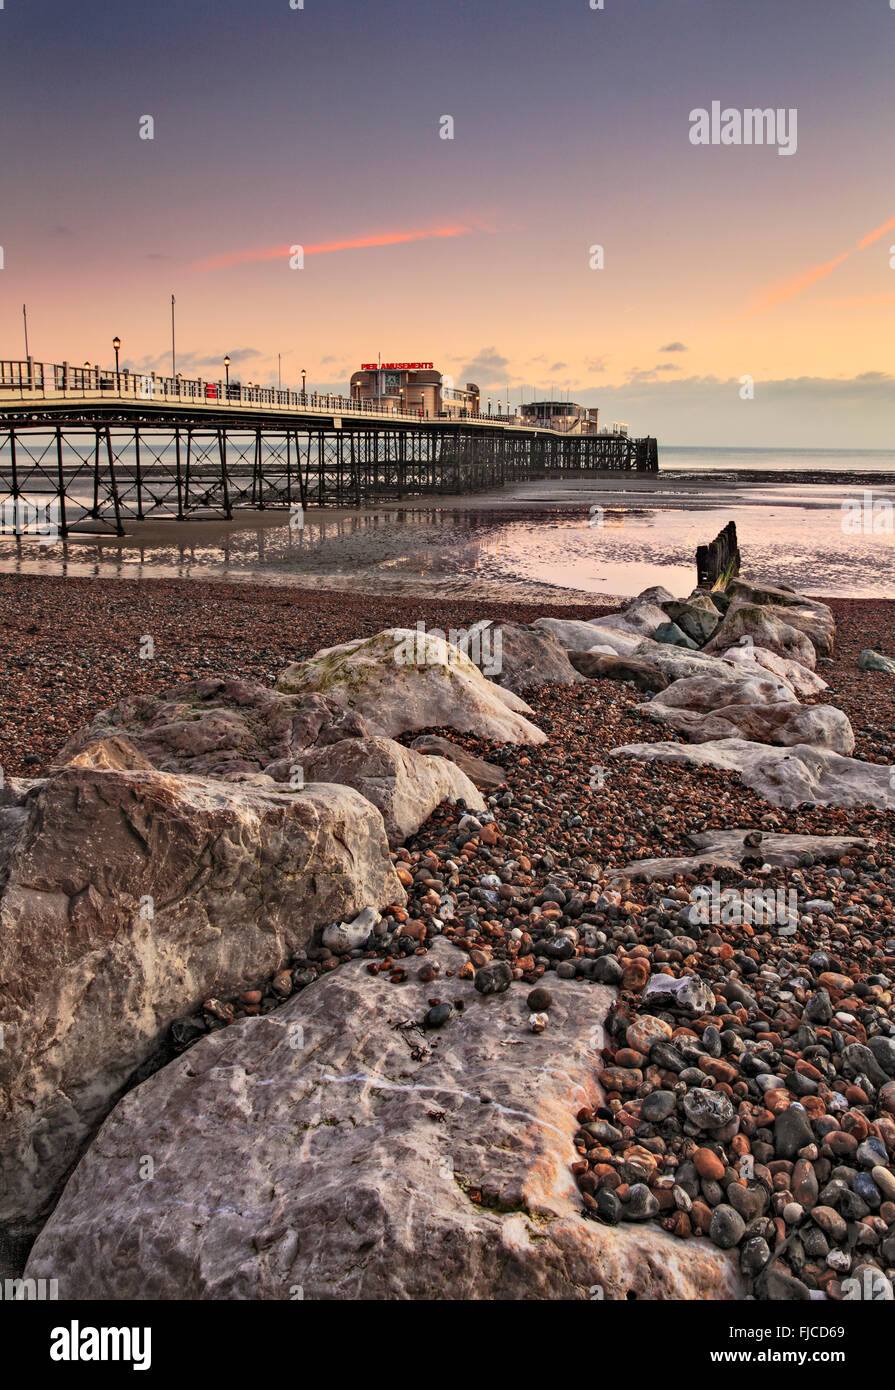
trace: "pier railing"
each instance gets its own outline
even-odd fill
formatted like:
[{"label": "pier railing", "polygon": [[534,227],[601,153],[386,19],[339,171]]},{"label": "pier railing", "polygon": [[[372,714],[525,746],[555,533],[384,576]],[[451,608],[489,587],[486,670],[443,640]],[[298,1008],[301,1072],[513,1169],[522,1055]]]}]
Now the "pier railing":
[{"label": "pier railing", "polygon": [[0,360],[0,406],[4,397],[25,400],[65,401],[70,400],[113,400],[207,407],[215,410],[266,409],[324,416],[343,415],[378,418],[413,423],[433,420],[462,421],[564,435],[595,432],[580,431],[568,422],[553,424],[512,413],[474,412],[464,409],[445,410],[436,416],[419,408],[406,409],[387,401],[375,401],[328,393],[223,380],[211,380],[133,371],[129,368],[108,369],[95,365],[58,364],[27,360]]},{"label": "pier railing", "polygon": [[46,363],[30,360],[0,360],[0,397],[12,395],[20,399],[65,400],[73,398],[106,400],[111,399],[220,407],[287,410],[325,414],[371,416],[413,422],[423,419],[470,420],[482,424],[491,423],[532,428],[532,422],[525,422],[513,412],[505,414],[474,412],[463,409],[446,410],[437,416],[420,409],[403,408],[388,401],[376,401],[338,394],[259,385],[237,381],[171,376],[128,369],[105,369],[98,366]]}]

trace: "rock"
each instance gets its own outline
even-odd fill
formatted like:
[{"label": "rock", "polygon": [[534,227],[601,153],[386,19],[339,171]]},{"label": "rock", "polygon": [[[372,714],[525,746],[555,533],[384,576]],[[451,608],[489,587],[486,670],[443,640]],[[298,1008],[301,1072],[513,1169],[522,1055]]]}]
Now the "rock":
[{"label": "rock", "polygon": [[785,658],[795,661],[811,670],[816,668],[817,654],[811,639],[804,631],[786,621],[769,606],[734,600],[705,650],[711,653],[723,653],[727,648],[738,644],[743,637],[751,638],[755,646],[768,649]]},{"label": "rock", "polygon": [[715,1002],[714,996],[706,984],[696,976],[686,975],[677,978],[663,974],[657,974],[650,977],[643,991],[642,1004],[644,1008],[684,1013],[695,1017],[711,1011]]},{"label": "rock", "polygon": [[616,957],[609,955],[596,957],[593,963],[592,970],[592,975],[594,979],[610,985],[617,985],[621,983],[623,972],[623,967]]},{"label": "rock", "polygon": [[327,926],[322,933],[322,942],[325,947],[337,953],[343,953],[362,947],[381,918],[381,914],[374,907],[368,907],[350,922],[332,923]]},{"label": "rock", "polygon": [[699,644],[691,639],[675,622],[669,621],[660,625],[651,636],[654,641],[669,645],[682,647],[689,650],[697,650]]},{"label": "rock", "polygon": [[[499,672],[486,669],[482,672],[497,685],[510,690],[519,691],[547,684],[573,685],[584,679],[571,663],[564,648],[553,633],[545,629],[506,621],[476,623],[471,632],[471,657],[479,668],[499,665]],[[494,635],[486,644],[474,642],[473,634],[488,627]],[[500,660],[483,661],[479,649],[490,651],[496,657],[499,642]]]},{"label": "rock", "polygon": [[877,671],[889,674],[895,674],[895,660],[871,649],[863,649],[860,654],[858,660],[858,668],[863,671]]},{"label": "rock", "polygon": [[796,661],[782,657],[766,648],[758,647],[748,639],[740,639],[740,643],[727,648],[724,654],[725,661],[747,669],[758,667],[773,674],[790,687],[798,697],[813,696],[828,688],[828,684],[816,672]]},{"label": "rock", "polygon": [[761,1237],[753,1237],[743,1242],[740,1251],[740,1266],[743,1274],[752,1277],[760,1273],[771,1258],[771,1252],[766,1240]]},{"label": "rock", "polygon": [[286,694],[318,693],[361,715],[373,734],[389,738],[405,731],[433,727],[448,727],[500,742],[538,744],[546,742],[544,733],[523,716],[533,713],[520,696],[489,681],[459,648],[448,643],[442,636],[397,628],[317,652],[312,658],[288,667],[278,678],[277,690]]},{"label": "rock", "polygon": [[741,602],[777,609],[786,623],[805,633],[810,638],[815,649],[820,656],[830,657],[834,654],[835,622],[832,611],[828,605],[781,586],[764,585],[743,577],[739,577],[727,585],[726,592],[735,604]]},{"label": "rock", "polygon": [[508,989],[513,979],[511,966],[506,962],[501,960],[482,967],[476,971],[474,982],[475,988],[478,993],[484,995],[503,993]]},{"label": "rock", "polygon": [[733,672],[727,675],[696,675],[675,680],[661,693],[661,699],[654,702],[672,708],[704,713],[713,713],[722,708],[748,706],[774,706],[779,704],[800,708],[790,687],[778,678]]},{"label": "rock", "polygon": [[446,738],[434,735],[422,735],[412,741],[411,748],[427,756],[438,756],[447,758],[454,762],[476,787],[483,791],[492,791],[506,784],[507,779],[503,769],[496,764],[480,759]]},{"label": "rock", "polygon": [[845,1240],[847,1233],[847,1222],[833,1208],[819,1205],[814,1207],[810,1214],[811,1218],[827,1238],[835,1243],[840,1243]]},{"label": "rock", "polygon": [[[699,878],[705,871],[724,868],[739,869],[745,856],[754,857],[757,846],[747,843],[748,838],[754,831],[734,829],[725,831],[694,832],[686,837],[701,851],[694,856],[636,860],[613,872],[612,878],[642,878],[647,880],[672,879],[679,873]],[[874,842],[856,837],[789,834],[765,834],[760,841],[761,858],[773,866],[794,868],[798,866],[804,855],[811,855],[815,862],[835,862],[855,850],[868,850]]]},{"label": "rock", "polygon": [[533,1013],[540,1013],[549,1010],[553,1002],[553,996],[547,988],[540,986],[530,991],[527,997],[526,1003],[529,1010]]},{"label": "rock", "polygon": [[784,1301],[807,1301],[811,1299],[811,1292],[803,1282],[775,1263],[771,1263],[755,1280],[755,1297],[761,1300]]},{"label": "rock", "polygon": [[841,710],[831,706],[803,706],[791,703],[759,705],[733,705],[720,708],[708,714],[679,708],[670,708],[660,698],[638,706],[639,712],[658,722],[665,723],[694,742],[699,742],[736,737],[759,743],[782,746],[803,745],[825,748],[847,755],[854,751],[855,739],[849,719]]},{"label": "rock", "polygon": [[880,1034],[870,1037],[867,1044],[877,1063],[889,1077],[895,1077],[895,1037],[887,1037]]},{"label": "rock", "polygon": [[856,1157],[859,1164],[866,1168],[871,1170],[876,1166],[885,1164],[888,1159],[884,1142],[875,1135],[870,1136],[858,1146]]},{"label": "rock", "polygon": [[766,1189],[760,1184],[746,1186],[732,1181],[728,1186],[726,1194],[728,1203],[740,1214],[746,1224],[750,1223],[765,1212],[767,1206],[768,1196]]},{"label": "rock", "polygon": [[454,1013],[453,1006],[445,1001],[429,1008],[423,1018],[423,1027],[428,1030],[434,1030],[441,1029],[450,1020]]},{"label": "rock", "polygon": [[895,1203],[895,1173],[881,1164],[873,1167],[870,1175],[885,1200]]},{"label": "rock", "polygon": [[726,1165],[712,1150],[705,1148],[697,1148],[692,1155],[692,1161],[700,1177],[719,1182],[723,1179],[726,1171]]},{"label": "rock", "polygon": [[810,1210],[815,1204],[818,1196],[819,1186],[813,1165],[809,1161],[802,1159],[796,1162],[794,1166],[791,1183],[792,1192],[798,1203],[803,1207]]},{"label": "rock", "polygon": [[591,620],[591,625],[597,629],[606,628],[616,632],[627,633],[645,637],[652,637],[658,628],[667,623],[667,616],[663,608],[647,599],[637,598],[627,605],[624,610]]},{"label": "rock", "polygon": [[198,679],[178,686],[157,697],[132,696],[101,712],[66,743],[53,765],[56,770],[75,760],[77,765],[105,770],[135,770],[148,766],[166,772],[228,778],[240,774],[265,772],[286,783],[299,754],[347,738],[365,736],[369,731],[362,718],[333,700],[314,694],[287,696],[252,681],[234,677]]},{"label": "rock", "polygon": [[630,1221],[644,1221],[656,1215],[659,1210],[659,1202],[645,1183],[636,1183],[631,1186],[628,1203],[622,1210],[623,1219]]},{"label": "rock", "polygon": [[643,1053],[648,1054],[653,1043],[658,1040],[670,1040],[673,1031],[671,1025],[665,1021],[647,1014],[638,1014],[627,1028],[625,1038],[627,1046]]},{"label": "rock", "polygon": [[722,658],[710,655],[703,651],[691,651],[646,639],[641,641],[632,652],[626,654],[656,667],[671,681],[697,676],[710,675],[728,677],[739,672]]},{"label": "rock", "polygon": [[791,1104],[788,1108],[783,1110],[776,1116],[774,1124],[774,1150],[776,1159],[793,1159],[799,1150],[813,1142],[814,1136],[808,1116],[804,1108],[798,1104]]},{"label": "rock", "polygon": [[573,666],[586,678],[631,682],[644,692],[652,692],[662,690],[667,686],[668,680],[657,667],[649,663],[621,656],[609,655],[593,650],[585,652],[569,652],[569,658]]},{"label": "rock", "polygon": [[873,1085],[880,1087],[885,1086],[889,1079],[885,1071],[880,1067],[875,1054],[869,1047],[853,1042],[842,1049],[843,1069],[847,1076],[854,1077],[862,1073],[867,1075]]},{"label": "rock", "polygon": [[573,651],[586,652],[598,645],[609,646],[621,656],[630,656],[638,645],[640,638],[629,631],[620,631],[597,624],[598,620],[593,622],[567,619],[537,618],[531,626],[550,632],[570,656]]},{"label": "rock", "polygon": [[12,1237],[33,1232],[87,1141],[125,1087],[139,1071],[166,1059],[165,1032],[175,1020],[198,1009],[204,999],[243,991],[249,981],[278,970],[320,924],[351,917],[369,904],[402,904],[406,897],[388,858],[382,818],[369,802],[347,787],[312,785],[299,794],[152,771],[104,771],[73,765],[53,775],[30,795],[26,824],[9,862],[8,881],[0,905],[0,977],[5,983],[4,1046],[0,1051],[0,1085],[5,1093],[0,1158],[0,1223]]},{"label": "rock", "polygon": [[673,600],[662,605],[669,618],[700,648],[709,640],[720,623],[721,617],[718,609],[707,594],[697,594],[684,601]]},{"label": "rock", "polygon": [[736,1246],[745,1234],[746,1224],[741,1215],[732,1207],[724,1202],[715,1207],[712,1214],[710,1230],[710,1238],[719,1248],[727,1250]]},{"label": "rock", "polygon": [[641,1118],[651,1123],[660,1123],[674,1113],[676,1106],[676,1098],[672,1091],[658,1090],[645,1097],[641,1104]]},{"label": "rock", "polygon": [[810,995],[805,1007],[804,1018],[807,1023],[826,1025],[833,1019],[833,1009],[829,994],[826,989],[820,989]]},{"label": "rock", "polygon": [[697,1087],[688,1090],[683,1099],[683,1107],[688,1120],[700,1130],[711,1131],[719,1129],[729,1124],[735,1114],[734,1108],[729,1098],[723,1092]]},{"label": "rock", "polygon": [[[423,1016],[431,986],[410,978],[400,992],[358,960],[326,975],[274,1013],[213,1033],[122,1099],[80,1165],[31,1253],[27,1277],[56,1273],[61,1297],[109,1300],[198,1299],[281,1300],[356,1299],[587,1299],[598,1284],[607,1300],[742,1297],[743,1289],[735,1259],[696,1239],[683,1246],[656,1226],[611,1226],[583,1219],[572,1172],[576,1108],[600,1103],[594,1074],[603,1042],[601,1024],[613,996],[589,983],[568,982],[555,992],[549,1031],[540,1037],[521,1033],[518,1003],[511,995],[482,1000],[467,981],[454,978],[450,989],[464,1005],[433,1047],[411,1047],[395,1021]],[[457,968],[458,951],[439,937],[428,957],[444,970]],[[139,1154],[153,1154],[159,1181],[140,1182]],[[491,1104],[481,1104],[479,1078],[486,1078]]]},{"label": "rock", "polygon": [[654,585],[642,591],[628,602],[625,609],[646,604],[652,604],[664,609],[667,603],[674,601],[674,597],[668,589],[661,585]]},{"label": "rock", "polygon": [[346,739],[300,757],[306,781],[327,782],[351,786],[374,805],[382,815],[391,848],[401,845],[423,824],[442,801],[454,803],[462,799],[470,811],[485,810],[486,804],[480,792],[455,762],[445,758],[431,757],[404,747],[390,738],[372,737]]},{"label": "rock", "polygon": [[781,748],[734,738],[698,744],[656,743],[630,744],[611,750],[611,756],[623,756],[687,765],[707,765],[738,772],[744,783],[773,804],[788,807],[805,803],[846,807],[868,805],[895,810],[895,789],[889,784],[889,767],[848,758],[828,750],[802,745]]},{"label": "rock", "polygon": [[612,1190],[604,1188],[597,1193],[596,1200],[596,1209],[598,1217],[603,1221],[611,1225],[615,1225],[622,1219],[623,1211],[622,1203]]}]

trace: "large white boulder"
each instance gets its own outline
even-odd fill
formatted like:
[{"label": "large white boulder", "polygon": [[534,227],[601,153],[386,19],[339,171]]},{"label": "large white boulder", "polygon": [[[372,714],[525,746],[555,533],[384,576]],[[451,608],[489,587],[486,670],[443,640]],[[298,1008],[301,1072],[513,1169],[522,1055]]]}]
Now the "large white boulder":
[{"label": "large white boulder", "polygon": [[637,600],[620,612],[615,613],[591,620],[592,625],[596,627],[607,627],[619,632],[628,632],[639,636],[652,637],[658,628],[669,620],[665,611],[655,603]]},{"label": "large white boulder", "polygon": [[675,680],[665,688],[657,698],[657,703],[667,706],[701,712],[709,712],[724,706],[748,704],[760,705],[778,703],[797,703],[790,687],[777,678],[732,672],[728,675],[698,675]]},{"label": "large white boulder", "polygon": [[727,648],[740,643],[743,638],[750,639],[755,646],[769,649],[781,656],[798,662],[812,670],[816,667],[817,654],[811,639],[806,633],[790,624],[787,619],[790,610],[750,603],[737,599],[732,602],[721,624],[704,650],[710,653],[723,654]]},{"label": "large white boulder", "polygon": [[[122,1099],[74,1174],[30,1256],[26,1277],[58,1277],[60,1297],[85,1299],[400,1300],[718,1299],[744,1296],[734,1256],[701,1240],[679,1241],[654,1226],[609,1227],[585,1218],[572,1171],[577,1108],[598,1103],[602,1024],[614,993],[604,986],[557,980],[545,1033],[529,1032],[525,985],[484,997],[468,981],[447,977],[465,958],[442,938],[424,960],[440,969],[439,980],[422,982],[414,969],[400,990],[356,961],[329,973],[277,1011],[210,1035]],[[419,1027],[433,996],[463,1005],[436,1035]],[[142,1181],[138,1156],[152,1155],[155,1178]]]},{"label": "large white boulder", "polygon": [[387,738],[348,738],[305,755],[302,760],[305,778],[311,782],[335,783],[351,786],[373,804],[382,814],[390,847],[395,848],[417,831],[442,801],[455,802],[462,799],[470,811],[484,810],[486,804],[480,792],[456,763],[445,757],[424,755]]},{"label": "large white boulder", "polygon": [[703,743],[713,740],[735,737],[761,743],[786,746],[800,744],[829,749],[847,755],[854,751],[855,739],[851,724],[844,712],[832,706],[803,706],[793,702],[731,704],[703,712],[684,707],[672,707],[664,702],[665,691],[655,699],[637,707],[647,717],[668,725],[694,742]]},{"label": "large white boulder", "polygon": [[740,575],[728,583],[726,592],[736,602],[743,602],[778,608],[787,624],[800,630],[809,636],[819,655],[832,656],[835,638],[835,619],[829,606],[786,587],[763,584]]},{"label": "large white boulder", "polygon": [[637,644],[632,654],[637,660],[652,664],[663,673],[669,681],[700,675],[715,675],[719,677],[728,677],[737,672],[719,656],[708,655],[702,651],[693,651],[646,639]]},{"label": "large white boulder", "polygon": [[276,690],[285,694],[318,693],[361,715],[372,733],[391,738],[405,731],[434,727],[449,727],[495,741],[533,745],[546,742],[546,735],[525,717],[533,712],[521,697],[487,679],[466,654],[439,634],[396,628],[317,652],[312,658],[289,666],[279,677]]},{"label": "large white boulder", "polygon": [[829,686],[816,672],[798,662],[781,656],[765,648],[755,646],[751,639],[745,642],[727,648],[724,653],[725,661],[750,669],[756,667],[769,671],[787,684],[798,697],[809,697],[820,693]]},{"label": "large white boulder", "polygon": [[704,743],[685,744],[661,742],[624,745],[610,751],[612,756],[623,756],[645,761],[660,761],[681,766],[710,766],[739,773],[744,783],[773,804],[792,808],[803,803],[846,807],[868,805],[895,810],[895,790],[890,781],[890,767],[845,757],[830,750],[803,745],[777,747],[738,738],[728,738]]},{"label": "large white boulder", "polygon": [[12,1247],[33,1234],[90,1137],[135,1075],[167,1056],[168,1026],[212,996],[233,994],[282,967],[320,925],[407,900],[390,861],[382,816],[363,796],[348,786],[308,785],[301,791],[254,786],[147,770],[103,770],[85,753],[80,761],[26,791],[19,809],[24,812],[4,869],[8,875],[0,904],[0,978],[4,982],[0,1058],[0,1229]]},{"label": "large white boulder", "polygon": [[569,619],[537,618],[531,626],[551,632],[566,651],[589,651],[597,645],[610,646],[618,655],[629,656],[638,644],[640,638],[629,632],[624,632],[597,625],[597,621],[584,621]]}]

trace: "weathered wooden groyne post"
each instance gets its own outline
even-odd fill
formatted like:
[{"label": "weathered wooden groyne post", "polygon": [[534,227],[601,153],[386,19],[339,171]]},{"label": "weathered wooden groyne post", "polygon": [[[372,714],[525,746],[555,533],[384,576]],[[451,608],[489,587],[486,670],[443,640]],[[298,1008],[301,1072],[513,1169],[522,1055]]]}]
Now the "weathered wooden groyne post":
[{"label": "weathered wooden groyne post", "polygon": [[698,587],[708,589],[724,587],[729,579],[740,573],[740,555],[735,522],[731,520],[710,544],[698,546],[696,551],[697,581]]}]

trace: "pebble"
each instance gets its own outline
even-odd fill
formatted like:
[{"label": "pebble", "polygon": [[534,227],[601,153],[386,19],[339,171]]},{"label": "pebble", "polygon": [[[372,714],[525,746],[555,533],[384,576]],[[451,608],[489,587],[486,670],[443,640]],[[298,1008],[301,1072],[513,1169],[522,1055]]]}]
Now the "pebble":
[{"label": "pebble", "polygon": [[651,1123],[658,1124],[674,1113],[677,1103],[677,1099],[672,1091],[658,1090],[645,1097],[641,1104],[641,1118]]},{"label": "pebble", "polygon": [[624,1217],[628,1220],[645,1220],[657,1214],[659,1210],[659,1202],[646,1184],[642,1183],[635,1183],[631,1187],[627,1205],[624,1209]]},{"label": "pebble", "polygon": [[692,1124],[701,1130],[714,1130],[724,1127],[733,1119],[735,1112],[730,1099],[722,1093],[697,1087],[688,1091],[683,1102],[685,1114]]},{"label": "pebble", "polygon": [[474,977],[474,987],[478,993],[485,995],[496,994],[504,992],[509,988],[512,981],[512,971],[509,965],[504,961],[498,961],[477,970]]},{"label": "pebble", "polygon": [[725,1175],[726,1167],[725,1163],[711,1150],[703,1147],[696,1149],[692,1156],[692,1161],[701,1177],[714,1180],[720,1182]]},{"label": "pebble", "polygon": [[737,1245],[744,1235],[746,1228],[746,1223],[738,1212],[732,1207],[723,1203],[715,1207],[712,1214],[709,1235],[714,1244],[723,1249],[729,1249]]},{"label": "pebble", "polygon": [[429,1008],[423,1019],[423,1028],[428,1029],[440,1029],[450,1020],[454,1012],[452,1005],[446,1002],[442,1002]]}]

